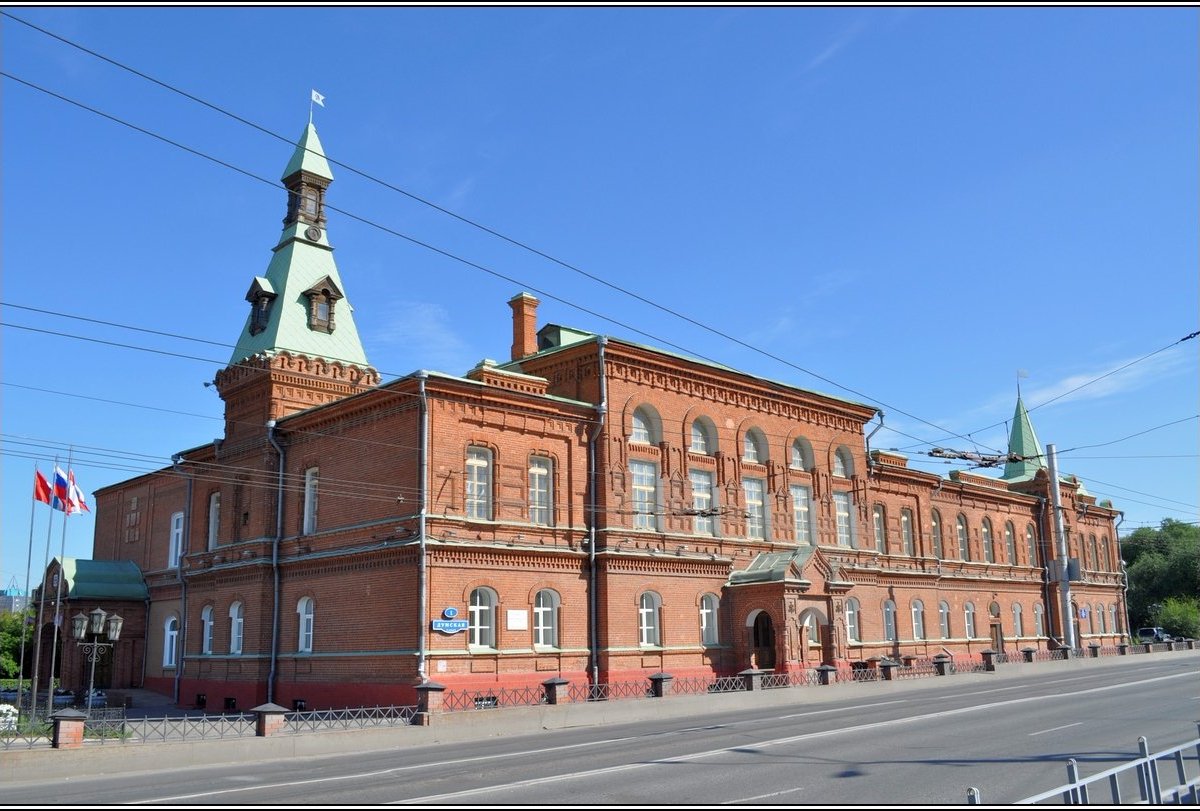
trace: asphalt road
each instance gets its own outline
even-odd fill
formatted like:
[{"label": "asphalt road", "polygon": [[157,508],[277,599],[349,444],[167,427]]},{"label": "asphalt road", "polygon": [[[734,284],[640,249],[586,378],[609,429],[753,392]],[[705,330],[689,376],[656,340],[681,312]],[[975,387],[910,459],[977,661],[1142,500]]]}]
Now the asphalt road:
[{"label": "asphalt road", "polygon": [[1006,677],[927,679],[871,694],[694,718],[574,729],[375,752],[19,784],[0,792],[3,804],[324,804],[586,805],[847,804],[964,804],[968,786],[978,787],[986,804],[1007,804],[1065,783],[1067,758],[1076,757],[1085,776],[1136,758],[1138,735],[1146,736],[1154,752],[1197,738],[1200,709],[1200,677],[1194,656],[1172,658],[1131,657],[1119,667],[1048,670]]}]

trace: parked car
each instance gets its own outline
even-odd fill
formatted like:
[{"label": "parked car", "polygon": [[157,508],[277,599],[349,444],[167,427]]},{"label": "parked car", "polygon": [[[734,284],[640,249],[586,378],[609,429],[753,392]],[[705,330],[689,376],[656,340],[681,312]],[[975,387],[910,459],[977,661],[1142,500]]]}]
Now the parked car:
[{"label": "parked car", "polygon": [[1156,643],[1173,641],[1173,637],[1169,634],[1161,627],[1144,627],[1138,629],[1137,635],[1139,642],[1146,643]]}]

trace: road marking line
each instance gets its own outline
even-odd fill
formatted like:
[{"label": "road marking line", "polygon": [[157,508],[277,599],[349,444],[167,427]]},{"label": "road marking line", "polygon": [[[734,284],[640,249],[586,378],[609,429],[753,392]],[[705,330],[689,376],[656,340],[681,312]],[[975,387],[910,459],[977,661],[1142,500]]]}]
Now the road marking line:
[{"label": "road marking line", "polygon": [[1073,723],[1028,734],[1030,737],[1077,726],[1082,724],[1082,721]]},{"label": "road marking line", "polygon": [[791,793],[804,790],[804,787],[798,787],[796,788],[739,799],[725,801],[721,803],[725,805],[752,801]]},{"label": "road marking line", "polygon": [[[835,712],[844,712],[846,708],[841,707],[826,710],[814,711],[781,716],[777,716],[776,720],[785,720],[795,718],[824,714]],[[907,699],[903,700],[898,700],[868,704],[855,705],[853,709],[861,709],[903,703],[907,703]]]}]

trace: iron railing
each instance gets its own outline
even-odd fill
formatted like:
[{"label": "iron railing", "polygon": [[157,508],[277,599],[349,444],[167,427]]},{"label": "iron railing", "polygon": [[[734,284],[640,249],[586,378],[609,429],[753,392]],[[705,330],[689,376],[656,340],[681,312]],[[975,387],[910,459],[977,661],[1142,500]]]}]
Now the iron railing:
[{"label": "iron railing", "polygon": [[654,694],[649,679],[638,680],[609,683],[569,685],[568,690],[568,699],[573,702],[593,702],[626,699],[638,699],[650,697]]},{"label": "iron railing", "polygon": [[294,734],[309,732],[403,726],[410,725],[417,712],[417,706],[378,706],[372,707],[285,712],[282,731]]},{"label": "iron railing", "polygon": [[539,685],[513,688],[489,688],[485,690],[463,690],[444,693],[442,701],[443,708],[448,711],[459,711],[477,709],[488,709],[519,706],[534,706],[547,703],[544,688]]}]

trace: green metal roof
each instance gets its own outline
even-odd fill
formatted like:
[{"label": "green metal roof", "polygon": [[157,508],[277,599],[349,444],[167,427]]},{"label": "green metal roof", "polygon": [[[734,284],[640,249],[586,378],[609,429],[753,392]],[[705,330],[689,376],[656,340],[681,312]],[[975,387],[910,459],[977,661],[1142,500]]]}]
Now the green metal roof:
[{"label": "green metal roof", "polygon": [[118,561],[62,558],[62,570],[64,579],[69,585],[68,598],[73,599],[110,599],[143,600],[148,599],[148,593],[140,568],[131,560]]},{"label": "green metal roof", "polygon": [[1031,479],[1039,469],[1044,467],[1045,458],[1035,434],[1027,411],[1020,396],[1018,396],[1008,446],[1008,453],[1024,457],[1023,461],[1011,461],[1006,463],[1001,480],[1008,481],[1019,481]]},{"label": "green metal roof", "polygon": [[794,567],[798,572],[812,555],[816,548],[809,546],[785,552],[760,553],[744,570],[732,572],[729,579],[729,585],[743,585],[753,583],[782,582],[788,578],[788,573]]},{"label": "green metal roof", "polygon": [[314,126],[311,121],[307,126],[298,143],[296,149],[281,178],[285,179],[302,170],[332,180],[333,176]]}]

